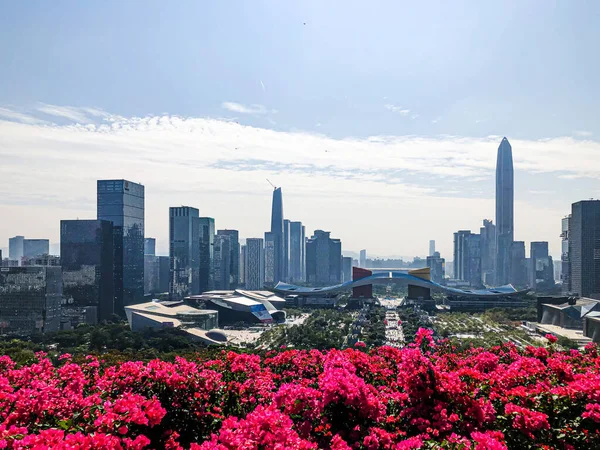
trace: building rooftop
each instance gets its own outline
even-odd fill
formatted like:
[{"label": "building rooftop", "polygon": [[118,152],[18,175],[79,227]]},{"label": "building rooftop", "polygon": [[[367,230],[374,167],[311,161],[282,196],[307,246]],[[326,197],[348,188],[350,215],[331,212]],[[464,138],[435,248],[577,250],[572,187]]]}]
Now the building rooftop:
[{"label": "building rooftop", "polygon": [[185,314],[186,315],[203,315],[205,314],[218,313],[214,310],[202,310],[185,305],[181,305],[170,307],[158,302],[148,302],[139,304],[126,306],[126,308],[132,311],[144,313],[145,312],[155,315],[174,316]]}]

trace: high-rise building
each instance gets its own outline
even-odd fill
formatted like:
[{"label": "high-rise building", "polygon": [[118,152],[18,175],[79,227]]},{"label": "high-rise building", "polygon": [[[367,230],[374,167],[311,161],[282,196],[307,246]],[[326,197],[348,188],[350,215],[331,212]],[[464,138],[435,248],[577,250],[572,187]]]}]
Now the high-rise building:
[{"label": "high-rise building", "polygon": [[304,231],[305,229],[301,222],[290,222],[290,250],[289,252],[290,282],[295,283],[304,281],[304,270],[305,240]]},{"label": "high-rise building", "polygon": [[510,250],[510,262],[509,267],[510,269],[508,282],[517,287],[525,287],[528,283],[528,268],[525,253],[525,243],[522,241],[516,241],[512,243]]},{"label": "high-rise building", "polygon": [[236,289],[240,283],[239,277],[240,275],[240,255],[239,232],[238,230],[226,230],[218,230],[216,235],[224,235],[229,236],[230,246],[230,269],[229,267],[230,278],[229,283],[230,289]]},{"label": "high-rise building", "polygon": [[284,221],[283,248],[284,246],[283,254],[284,252],[284,262],[283,277],[282,281],[288,282],[290,277],[290,220],[286,219]]},{"label": "high-rise building", "polygon": [[271,232],[266,232],[264,239],[264,283],[267,285],[273,286],[277,284],[277,271],[276,267],[277,263],[277,236]]},{"label": "high-rise building", "polygon": [[530,242],[530,274],[529,287],[535,290],[551,289],[554,285],[554,270],[552,258],[549,255],[548,246],[548,242]]},{"label": "high-rise building", "polygon": [[231,235],[217,234],[214,239],[214,281],[216,290],[230,290],[231,274],[230,275],[231,268]]},{"label": "high-rise building", "polygon": [[569,234],[571,215],[568,215],[562,219],[561,226],[561,268],[562,294],[569,294],[572,290],[570,277],[571,269],[570,271],[569,248]]},{"label": "high-rise building", "polygon": [[285,281],[286,277],[285,270],[286,266],[285,261],[284,225],[282,193],[281,188],[275,188],[273,192],[271,224],[271,238],[273,242],[274,261],[273,268],[273,283],[275,284],[279,281]]},{"label": "high-rise building", "polygon": [[151,237],[149,237],[144,239],[144,255],[148,255],[155,256],[156,254],[156,239]]},{"label": "high-rise building", "polygon": [[199,212],[197,208],[186,206],[169,208],[169,235],[170,245],[169,249],[170,263],[170,284],[169,293],[171,299],[179,300],[187,296],[200,294],[199,276],[200,268]]},{"label": "high-rise building", "polygon": [[568,236],[571,290],[575,294],[585,297],[600,299],[600,200],[587,200],[572,204],[572,209]]},{"label": "high-rise building", "polygon": [[241,286],[245,286],[245,265],[247,256],[247,249],[246,245],[242,245],[240,249],[240,262],[239,279],[239,283]]},{"label": "high-rise building", "polygon": [[467,282],[472,286],[476,287],[481,285],[481,238],[479,234],[475,234],[468,230],[460,230],[454,234],[454,262],[453,260],[454,279]]},{"label": "high-rise building", "polygon": [[495,266],[497,253],[496,248],[496,228],[492,221],[485,219],[483,221],[483,225],[480,229],[481,264],[482,280],[483,284],[490,286],[495,284]]},{"label": "high-rise building", "polygon": [[199,237],[200,255],[199,278],[199,289],[200,293],[212,290],[214,289],[214,248],[215,226],[214,219],[209,217],[201,217],[198,222],[199,224]]},{"label": "high-rise building", "polygon": [[106,220],[113,222],[114,250],[114,260],[113,289],[115,300],[115,313],[123,315],[125,306],[143,302],[144,288],[144,188],[145,186],[125,180],[97,180],[97,219]]},{"label": "high-rise building", "polygon": [[58,331],[60,327],[62,291],[62,271],[60,267],[29,266],[31,267],[7,267],[0,269],[0,333],[16,333],[29,334],[35,332],[41,332]]},{"label": "high-rise building", "polygon": [[443,283],[445,280],[445,259],[440,257],[440,252],[434,251],[433,255],[427,257],[426,261],[427,265],[430,269],[430,273],[431,281],[438,283]]},{"label": "high-rise building", "polygon": [[17,261],[20,263],[21,259],[24,255],[24,236],[16,236],[9,239],[9,259]]},{"label": "high-rise building", "polygon": [[306,260],[307,282],[315,286],[337,284],[341,282],[342,271],[341,268],[341,240],[330,238],[330,232],[326,232],[322,230],[315,230],[314,235],[306,242]]},{"label": "high-rise building", "polygon": [[352,280],[352,257],[342,257],[342,282],[347,282]]},{"label": "high-rise building", "polygon": [[496,270],[496,285],[505,285],[509,280],[510,274],[511,249],[514,238],[514,176],[512,154],[512,147],[505,136],[499,146],[497,155],[496,178],[496,246],[497,252],[495,272]]},{"label": "high-rise building", "polygon": [[430,240],[429,243],[429,252],[428,256],[434,256],[435,251],[435,240]]},{"label": "high-rise building", "polygon": [[70,318],[71,326],[76,326],[80,317],[85,317],[87,323],[95,323],[99,321],[108,320],[114,312],[113,276],[114,272],[114,245],[113,226],[112,222],[103,220],[61,220],[60,227],[60,246],[62,270],[64,304],[63,310],[70,313],[62,315]]},{"label": "high-rise building", "polygon": [[23,257],[35,257],[41,255],[49,254],[49,239],[23,239]]},{"label": "high-rise building", "polygon": [[359,267],[362,268],[366,268],[367,264],[367,253],[366,249],[362,249],[361,251],[360,249],[359,260]]},{"label": "high-rise building", "polygon": [[245,273],[245,288],[248,290],[259,290],[263,289],[265,276],[265,269],[264,242],[262,238],[248,238],[246,241],[246,248],[244,265]]}]

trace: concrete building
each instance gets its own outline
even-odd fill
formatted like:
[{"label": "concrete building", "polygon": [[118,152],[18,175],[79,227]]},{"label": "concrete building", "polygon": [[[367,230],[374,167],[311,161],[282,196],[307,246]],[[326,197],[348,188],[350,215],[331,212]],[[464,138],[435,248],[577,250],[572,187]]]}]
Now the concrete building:
[{"label": "concrete building", "polygon": [[330,238],[330,232],[326,232],[322,230],[315,230],[314,235],[307,241],[306,248],[306,260],[307,282],[315,286],[335,284],[341,282],[342,273],[341,266],[342,257],[341,250],[341,240]]},{"label": "concrete building", "polygon": [[246,241],[246,252],[244,264],[245,273],[244,277],[245,281],[245,286],[247,290],[259,290],[263,289],[265,278],[265,263],[264,242],[262,238],[248,238]]},{"label": "concrete building", "polygon": [[34,257],[23,257],[21,261],[21,266],[61,266],[61,260],[60,256],[44,254]]},{"label": "concrete building", "polygon": [[342,282],[347,282],[352,280],[352,261],[353,263],[352,257],[342,257]]},{"label": "concrete building", "polygon": [[511,247],[514,239],[514,176],[512,154],[512,147],[505,136],[499,146],[497,155],[496,178],[496,243],[497,255],[495,268],[496,272],[496,285],[503,285],[509,282],[510,276]]},{"label": "concrete building", "polygon": [[483,284],[489,286],[495,284],[495,267],[497,251],[496,246],[496,227],[490,220],[484,219],[483,221],[483,225],[480,229],[481,264],[482,280]]},{"label": "concrete building", "polygon": [[201,217],[199,220],[199,244],[200,250],[199,281],[199,293],[214,289],[214,249],[215,227],[215,222],[213,218],[207,217]]},{"label": "concrete building", "polygon": [[20,263],[21,259],[24,255],[23,250],[24,252],[24,236],[16,236],[9,239],[9,259],[14,261],[18,261]]},{"label": "concrete building", "polygon": [[362,249],[361,251],[360,249],[359,260],[359,267],[362,268],[366,268],[367,264],[367,251],[366,249]]},{"label": "concrete building", "polygon": [[434,256],[435,251],[435,240],[430,240],[429,243],[429,252],[428,256]]},{"label": "concrete building", "polygon": [[230,288],[234,289],[237,288],[240,283],[240,255],[239,230],[230,230],[226,229],[224,230],[218,230],[216,235],[223,235],[229,237],[230,254],[229,283]]},{"label": "concrete building", "polygon": [[190,295],[200,294],[200,244],[199,209],[187,206],[169,207],[169,236],[170,276],[169,295],[171,300],[178,300]]},{"label": "concrete building", "polygon": [[142,302],[144,295],[144,189],[143,185],[124,180],[97,180],[97,219],[109,221],[113,223],[114,251],[114,262],[113,289],[115,301],[115,313],[123,315],[125,306]]},{"label": "concrete building", "polygon": [[156,254],[156,239],[151,237],[148,237],[144,239],[144,255],[148,255],[155,256]]},{"label": "concrete building", "polygon": [[481,260],[480,235],[472,233],[470,230],[460,230],[454,234],[454,279],[467,282],[473,287],[477,287],[481,285]]},{"label": "concrete building", "polygon": [[49,254],[49,239],[23,239],[23,257],[35,257],[41,255]]},{"label": "concrete building", "polygon": [[570,280],[572,293],[584,297],[600,299],[600,200],[587,200],[572,204],[572,209],[568,235],[568,243],[569,251],[568,256],[570,264]]},{"label": "concrete building", "polygon": [[562,328],[583,329],[585,317],[591,314],[600,312],[600,301],[587,298],[573,298],[565,303],[559,304],[542,304],[542,315],[540,323],[546,325],[554,325]]},{"label": "concrete building", "polygon": [[30,334],[36,332],[58,331],[60,327],[61,315],[62,287],[62,271],[60,267],[29,266],[31,267],[0,267],[0,333]]},{"label": "concrete building", "polygon": [[277,271],[276,267],[277,263],[277,251],[276,249],[278,245],[277,238],[275,234],[271,232],[266,232],[264,240],[264,281],[265,285],[274,286],[276,283],[276,276]]},{"label": "concrete building", "polygon": [[426,261],[427,265],[430,269],[430,277],[431,281],[438,283],[443,283],[445,280],[445,259],[441,257],[439,252],[434,251],[433,255],[427,257]]}]

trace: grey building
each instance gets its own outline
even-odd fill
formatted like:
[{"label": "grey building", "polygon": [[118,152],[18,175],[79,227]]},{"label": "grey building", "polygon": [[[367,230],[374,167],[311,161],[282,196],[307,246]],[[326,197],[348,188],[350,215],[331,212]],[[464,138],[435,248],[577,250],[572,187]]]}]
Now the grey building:
[{"label": "grey building", "polygon": [[30,334],[36,332],[58,331],[60,327],[61,315],[62,287],[62,272],[61,267],[52,267],[33,266],[29,267],[4,267],[0,269],[0,333],[9,333]]},{"label": "grey building", "polygon": [[301,222],[290,222],[290,232],[289,271],[289,278],[292,283],[304,281],[305,263],[305,247],[306,249],[305,229]]},{"label": "grey building", "polygon": [[265,272],[264,242],[262,238],[248,238],[246,241],[246,248],[244,265],[245,273],[244,277],[245,281],[245,288],[248,290],[260,290],[264,288]]},{"label": "grey building", "polygon": [[568,237],[570,272],[571,291],[580,296],[596,299],[600,299],[600,200],[587,200],[572,204],[572,209]]},{"label": "grey building", "polygon": [[214,284],[216,290],[230,290],[231,262],[231,235],[216,234],[214,241]]},{"label": "grey building", "polygon": [[495,270],[496,274],[495,284],[499,285],[503,285],[509,282],[510,275],[511,249],[514,238],[514,176],[512,154],[512,148],[506,137],[504,136],[498,149],[497,157],[496,176],[496,245],[497,253]]},{"label": "grey building", "polygon": [[342,257],[342,282],[347,282],[352,280],[352,272],[353,262],[352,257]]},{"label": "grey building", "polygon": [[170,258],[166,256],[144,255],[144,295],[155,294],[164,294],[169,292],[170,276]]},{"label": "grey building", "polygon": [[115,314],[124,315],[124,306],[143,302],[144,292],[144,187],[145,186],[125,180],[97,180],[97,219],[113,222],[114,252],[113,290],[115,299]]},{"label": "grey building", "polygon": [[435,240],[430,240],[429,243],[429,251],[428,256],[434,256],[435,251]]},{"label": "grey building", "polygon": [[169,293],[171,299],[178,300],[191,295],[196,295],[200,293],[199,273],[200,267],[199,212],[197,208],[186,206],[169,208],[169,235],[170,245],[169,249],[170,263],[170,284]]},{"label": "grey building", "polygon": [[570,276],[571,270],[570,271],[569,250],[569,234],[571,215],[568,215],[562,219],[561,224],[561,271],[562,293],[567,294],[572,291]]},{"label": "grey building", "polygon": [[461,281],[467,282],[472,286],[477,287],[481,285],[481,243],[480,235],[472,233],[470,230],[460,230],[454,234],[454,254],[453,267],[454,279]]},{"label": "grey building", "polygon": [[290,276],[290,220],[286,219],[284,221],[283,247],[284,261],[283,278],[281,281],[289,282]]},{"label": "grey building", "polygon": [[23,257],[21,262],[21,266],[61,266],[61,257],[54,255],[43,254],[45,255],[40,255],[33,257]]},{"label": "grey building", "polygon": [[270,235],[269,239],[273,242],[273,259],[274,257],[272,281],[268,281],[275,284],[279,281],[284,281],[286,278],[285,268],[286,270],[285,257],[284,226],[282,194],[281,188],[275,188],[273,192],[272,206],[271,225]]},{"label": "grey building", "polygon": [[340,283],[342,274],[341,265],[342,258],[341,249],[341,240],[330,238],[330,232],[326,232],[322,230],[315,230],[314,235],[306,242],[306,260],[307,282],[314,286],[328,285]]},{"label": "grey building", "polygon": [[239,276],[240,278],[240,255],[239,230],[230,230],[226,229],[224,230],[218,230],[216,235],[224,235],[229,237],[230,253],[229,283],[230,289],[236,289],[240,283]]},{"label": "grey building", "polygon": [[361,251],[360,249],[359,260],[359,267],[364,268],[368,267],[367,266],[367,251],[366,249],[362,249]]},{"label": "grey building", "polygon": [[440,257],[440,252],[434,251],[433,255],[427,257],[426,262],[427,266],[430,270],[431,281],[438,283],[443,283],[445,279],[445,259]]},{"label": "grey building", "polygon": [[540,290],[549,289],[554,286],[554,270],[552,258],[549,255],[548,246],[548,242],[543,241],[541,242],[530,242],[530,277],[529,284],[530,288]]},{"label": "grey building", "polygon": [[23,239],[23,257],[35,257],[41,255],[49,254],[49,239]]},{"label": "grey building", "polygon": [[155,256],[156,254],[156,239],[151,237],[149,237],[144,239],[144,255],[148,255]]},{"label": "grey building", "polygon": [[214,289],[214,249],[215,227],[214,219],[209,217],[201,217],[199,220],[199,235],[200,257],[199,280],[199,289],[200,293],[212,290]]},{"label": "grey building", "polygon": [[515,286],[520,287],[528,286],[528,270],[527,261],[525,253],[525,243],[522,241],[516,241],[512,243],[510,251],[509,278],[509,282]]},{"label": "grey building", "polygon": [[496,248],[496,226],[488,219],[483,220],[483,225],[480,229],[481,262],[482,282],[486,285],[491,286],[495,285],[495,267],[497,251]]},{"label": "grey building", "polygon": [[246,245],[242,245],[240,248],[240,262],[239,279],[239,283],[241,286],[245,286],[245,264],[247,256],[247,249]]},{"label": "grey building", "polygon": [[266,232],[264,239],[264,283],[268,285],[277,285],[277,253],[278,239],[276,234],[271,232]]},{"label": "grey building", "polygon": [[21,262],[20,261],[23,256],[24,248],[24,236],[16,236],[9,239],[9,259]]}]

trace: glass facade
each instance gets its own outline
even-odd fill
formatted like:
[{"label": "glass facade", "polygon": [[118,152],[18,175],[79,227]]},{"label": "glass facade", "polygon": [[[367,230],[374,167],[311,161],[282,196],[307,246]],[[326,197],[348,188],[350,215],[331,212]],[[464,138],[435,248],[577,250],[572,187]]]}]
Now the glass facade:
[{"label": "glass facade", "polygon": [[97,216],[99,220],[106,220],[113,223],[114,248],[114,267],[113,288],[115,303],[115,314],[124,315],[124,306],[143,302],[144,288],[144,186],[125,180],[97,180]]},{"label": "glass facade", "polygon": [[304,228],[301,222],[290,222],[289,243],[289,278],[291,282],[302,282],[304,279],[304,255],[305,249]]},{"label": "glass facade", "polygon": [[246,241],[246,246],[244,265],[245,273],[244,277],[245,281],[245,286],[247,290],[259,290],[263,289],[265,278],[265,263],[264,242],[262,238],[248,238]]},{"label": "glass facade", "polygon": [[23,244],[23,257],[35,257],[41,255],[49,254],[49,239],[24,239]]},{"label": "glass facade", "polygon": [[212,290],[214,289],[214,249],[215,223],[213,218],[207,217],[201,217],[198,221],[199,230],[200,254],[199,283],[199,291],[200,293]]},{"label": "glass facade", "polygon": [[224,235],[229,237],[230,243],[230,280],[229,284],[231,289],[236,289],[240,283],[240,253],[239,234],[238,230],[229,230],[218,230],[216,235]]},{"label": "glass facade", "polygon": [[231,252],[231,243],[230,236],[221,234],[217,234],[215,237],[214,246],[214,277],[215,289],[220,290],[229,290],[230,287]]},{"label": "glass facade", "polygon": [[496,176],[496,249],[497,253],[496,264],[496,285],[503,285],[509,282],[511,271],[511,249],[514,237],[514,175],[512,153],[512,148],[508,140],[504,137],[498,149],[497,157]]},{"label": "glass facade", "polygon": [[[274,257],[272,282],[275,284],[286,279],[285,269],[286,267],[285,259],[284,226],[284,221],[282,195],[281,188],[275,188],[273,192],[271,226],[271,237],[273,244]],[[267,239],[265,234],[265,240]]]},{"label": "glass facade", "polygon": [[199,210],[192,207],[183,206],[181,207],[170,207],[169,212],[170,254],[170,286],[169,291],[171,299],[181,299],[187,296],[199,294],[200,249],[199,234]]},{"label": "glass facade", "polygon": [[6,267],[0,268],[0,332],[7,333],[29,334],[35,332],[58,331],[60,327],[62,290],[62,274],[61,267],[41,267]]},{"label": "glass facade", "polygon": [[314,235],[306,242],[306,264],[307,282],[314,286],[326,286],[341,283],[342,275],[342,264],[341,241],[337,239],[330,238],[330,232],[326,232],[321,230],[315,230]]},{"label": "glass facade", "polygon": [[[90,307],[96,308],[97,317],[100,321],[109,319],[114,312],[114,298],[112,278],[114,269],[113,232],[113,226],[111,222],[102,220],[62,220],[61,225],[61,262],[63,270],[63,285],[64,305],[65,309],[79,310]],[[78,317],[77,313],[72,317]]]}]

